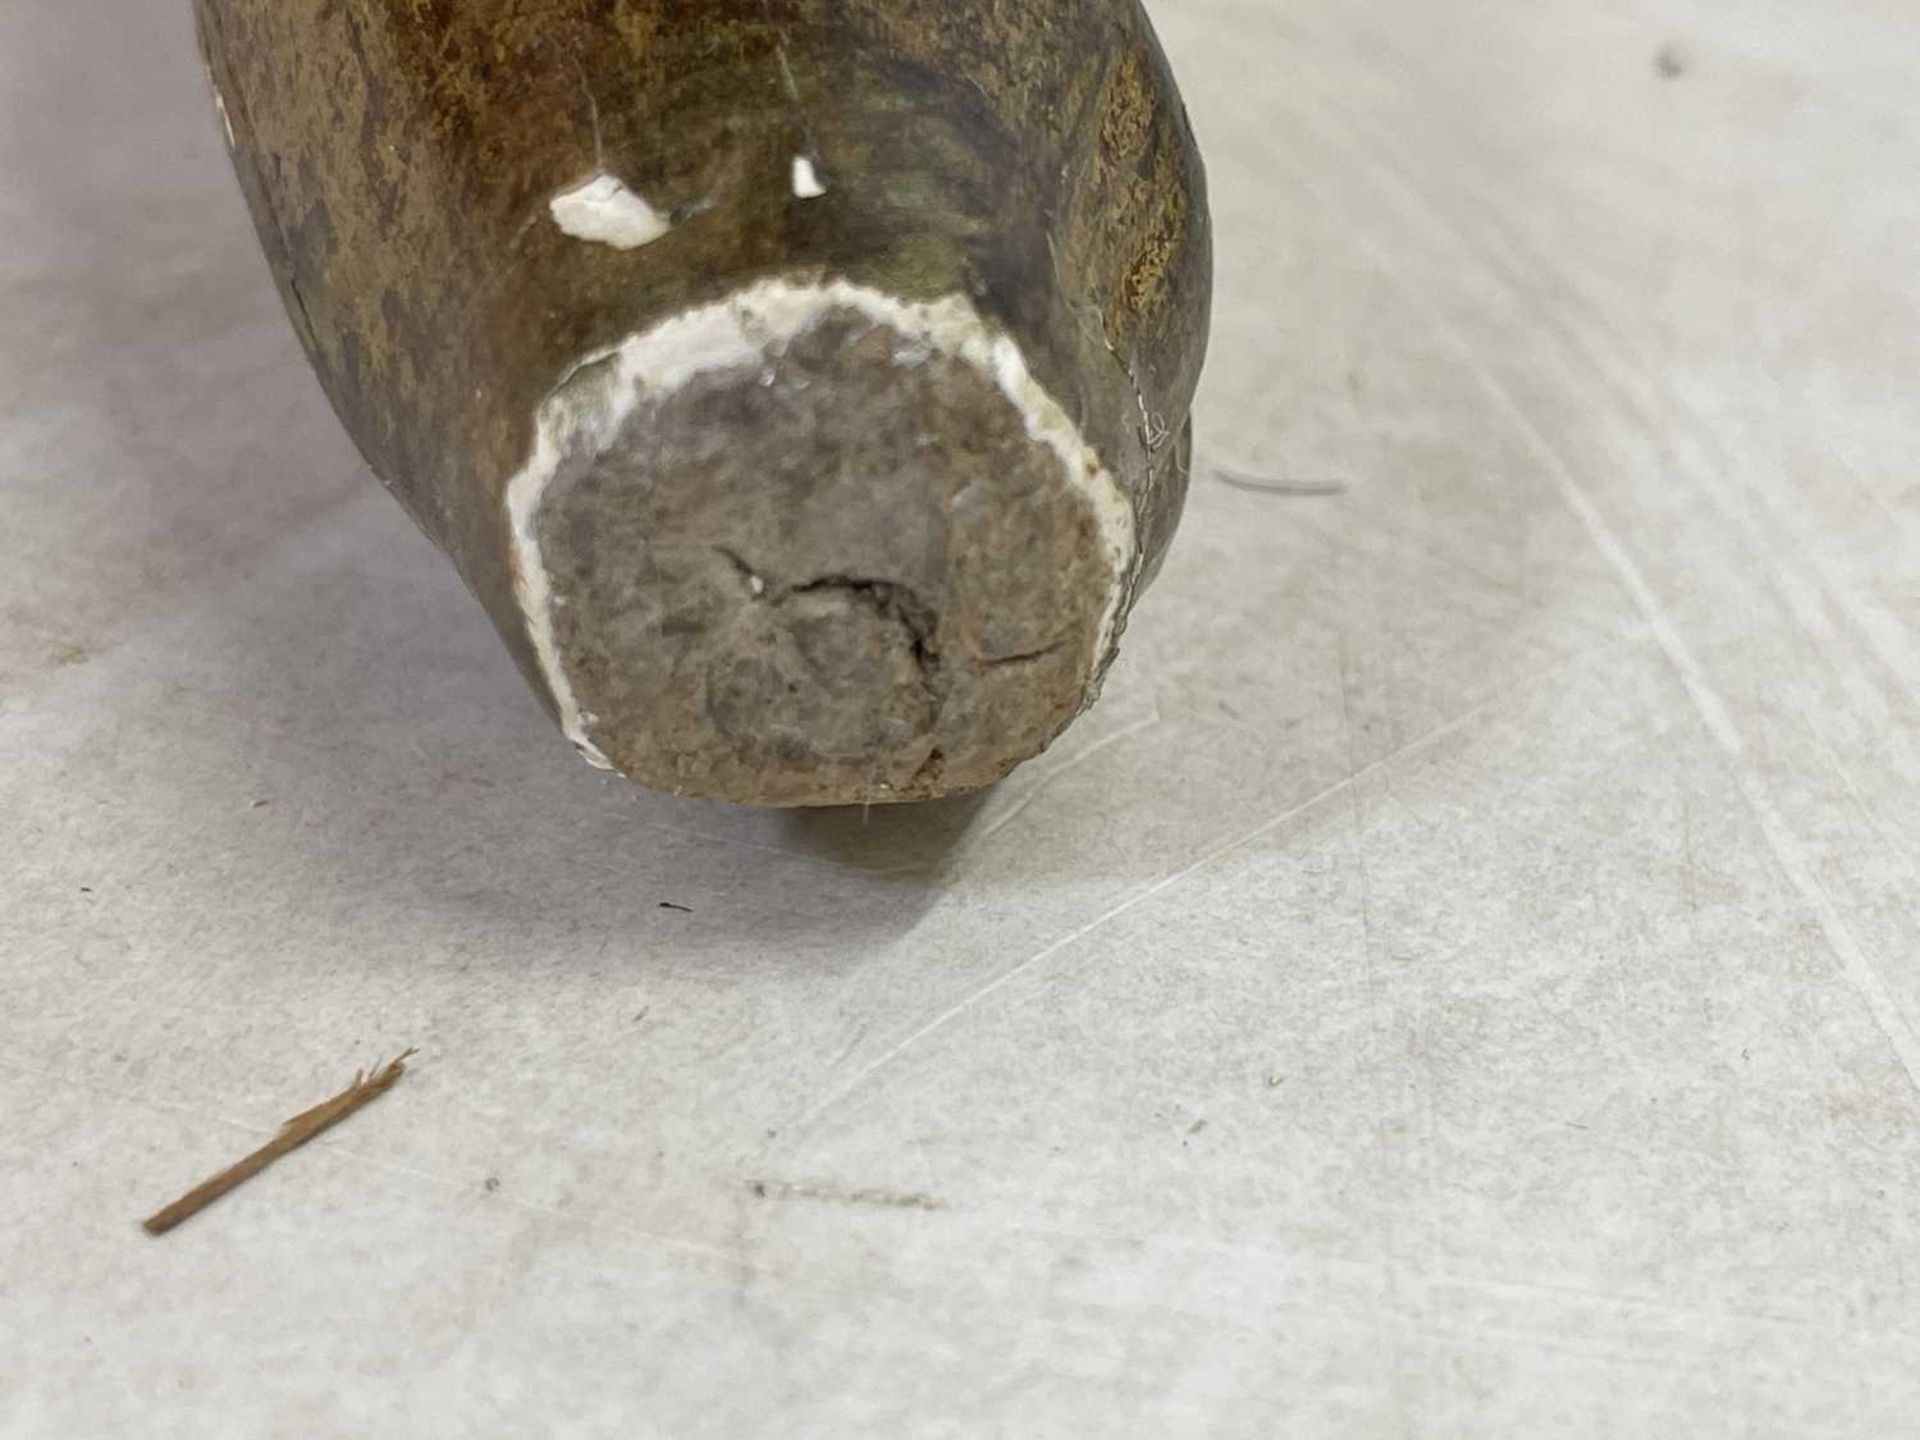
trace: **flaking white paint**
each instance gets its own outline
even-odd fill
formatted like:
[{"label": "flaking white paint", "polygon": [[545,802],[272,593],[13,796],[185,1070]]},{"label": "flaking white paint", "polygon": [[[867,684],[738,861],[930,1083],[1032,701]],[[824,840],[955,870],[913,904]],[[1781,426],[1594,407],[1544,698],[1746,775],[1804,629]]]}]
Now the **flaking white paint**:
[{"label": "flaking white paint", "polygon": [[792,162],[792,190],[795,197],[803,200],[821,198],[828,193],[813,160],[806,155],[796,155]]},{"label": "flaking white paint", "polygon": [[603,172],[553,197],[548,206],[555,225],[567,235],[589,242],[605,244],[622,251],[638,248],[663,238],[673,228],[670,220],[615,176]]}]

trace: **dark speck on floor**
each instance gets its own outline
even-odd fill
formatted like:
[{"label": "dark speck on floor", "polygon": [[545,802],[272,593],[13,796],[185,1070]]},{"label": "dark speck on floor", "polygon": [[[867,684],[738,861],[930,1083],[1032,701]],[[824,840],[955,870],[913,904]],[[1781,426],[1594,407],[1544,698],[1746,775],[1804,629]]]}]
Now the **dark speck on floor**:
[{"label": "dark speck on floor", "polygon": [[1691,58],[1687,51],[1678,44],[1671,42],[1660,47],[1655,56],[1654,63],[1655,71],[1661,78],[1671,80],[1683,77],[1691,67]]}]

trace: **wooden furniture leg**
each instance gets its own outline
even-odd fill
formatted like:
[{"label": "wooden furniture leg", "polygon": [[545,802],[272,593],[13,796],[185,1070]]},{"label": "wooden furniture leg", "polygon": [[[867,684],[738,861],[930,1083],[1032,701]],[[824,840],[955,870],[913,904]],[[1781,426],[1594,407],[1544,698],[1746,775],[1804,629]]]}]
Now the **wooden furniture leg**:
[{"label": "wooden furniture leg", "polygon": [[288,309],[329,397],[374,469],[454,562],[577,747],[590,758],[664,790],[780,806],[919,799],[989,785],[1044,748],[1093,699],[1133,604],[1169,544],[1184,497],[1192,445],[1188,415],[1205,348],[1212,262],[1202,166],[1169,69],[1136,0],[360,0],[195,0],[210,77],[238,172]]}]

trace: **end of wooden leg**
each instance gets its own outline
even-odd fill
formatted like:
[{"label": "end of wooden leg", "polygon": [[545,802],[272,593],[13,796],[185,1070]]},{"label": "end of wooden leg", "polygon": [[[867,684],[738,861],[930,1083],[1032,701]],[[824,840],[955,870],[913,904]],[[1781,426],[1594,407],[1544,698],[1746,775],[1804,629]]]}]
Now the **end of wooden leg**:
[{"label": "end of wooden leg", "polygon": [[763,283],[672,319],[580,367],[543,407],[535,458],[508,488],[519,595],[568,733],[586,755],[655,788],[758,804],[820,805],[900,802],[989,785],[1044,748],[1088,702],[1107,657],[1134,554],[1132,509],[1067,415],[1030,375],[1017,345],[958,300],[912,305],[863,287],[797,278]]}]

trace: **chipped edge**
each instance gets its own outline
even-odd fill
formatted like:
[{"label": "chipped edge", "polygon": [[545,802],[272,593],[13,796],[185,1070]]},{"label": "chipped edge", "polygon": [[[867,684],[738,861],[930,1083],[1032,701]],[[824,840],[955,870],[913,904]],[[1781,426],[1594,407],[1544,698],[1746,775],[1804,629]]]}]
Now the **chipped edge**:
[{"label": "chipped edge", "polygon": [[614,175],[601,170],[583,182],[551,197],[548,208],[555,225],[566,235],[591,243],[601,243],[622,251],[643,247],[665,237],[673,228],[671,220]]},{"label": "chipped edge", "polygon": [[818,168],[809,156],[803,154],[794,156],[791,166],[791,186],[793,195],[798,199],[807,200],[821,198],[827,195],[828,191],[820,176]]},{"label": "chipped edge", "polygon": [[540,549],[537,524],[546,488],[566,457],[607,451],[644,395],[671,395],[705,372],[757,366],[836,309],[850,309],[941,355],[962,359],[990,378],[1022,414],[1028,434],[1057,453],[1069,482],[1093,516],[1113,576],[1094,651],[1087,692],[1089,705],[1113,650],[1120,612],[1138,548],[1132,503],[1063,408],[1033,375],[1016,340],[992,328],[965,297],[957,295],[935,302],[908,302],[871,288],[839,280],[824,283],[771,279],[735,293],[725,301],[684,311],[613,345],[588,354],[571,367],[537,411],[535,446],[526,464],[509,482],[504,495],[511,536],[514,585],[533,645],[567,737],[589,762],[603,769],[615,768],[591,737],[596,717],[581,710],[559,650],[553,615],[558,606]]}]

